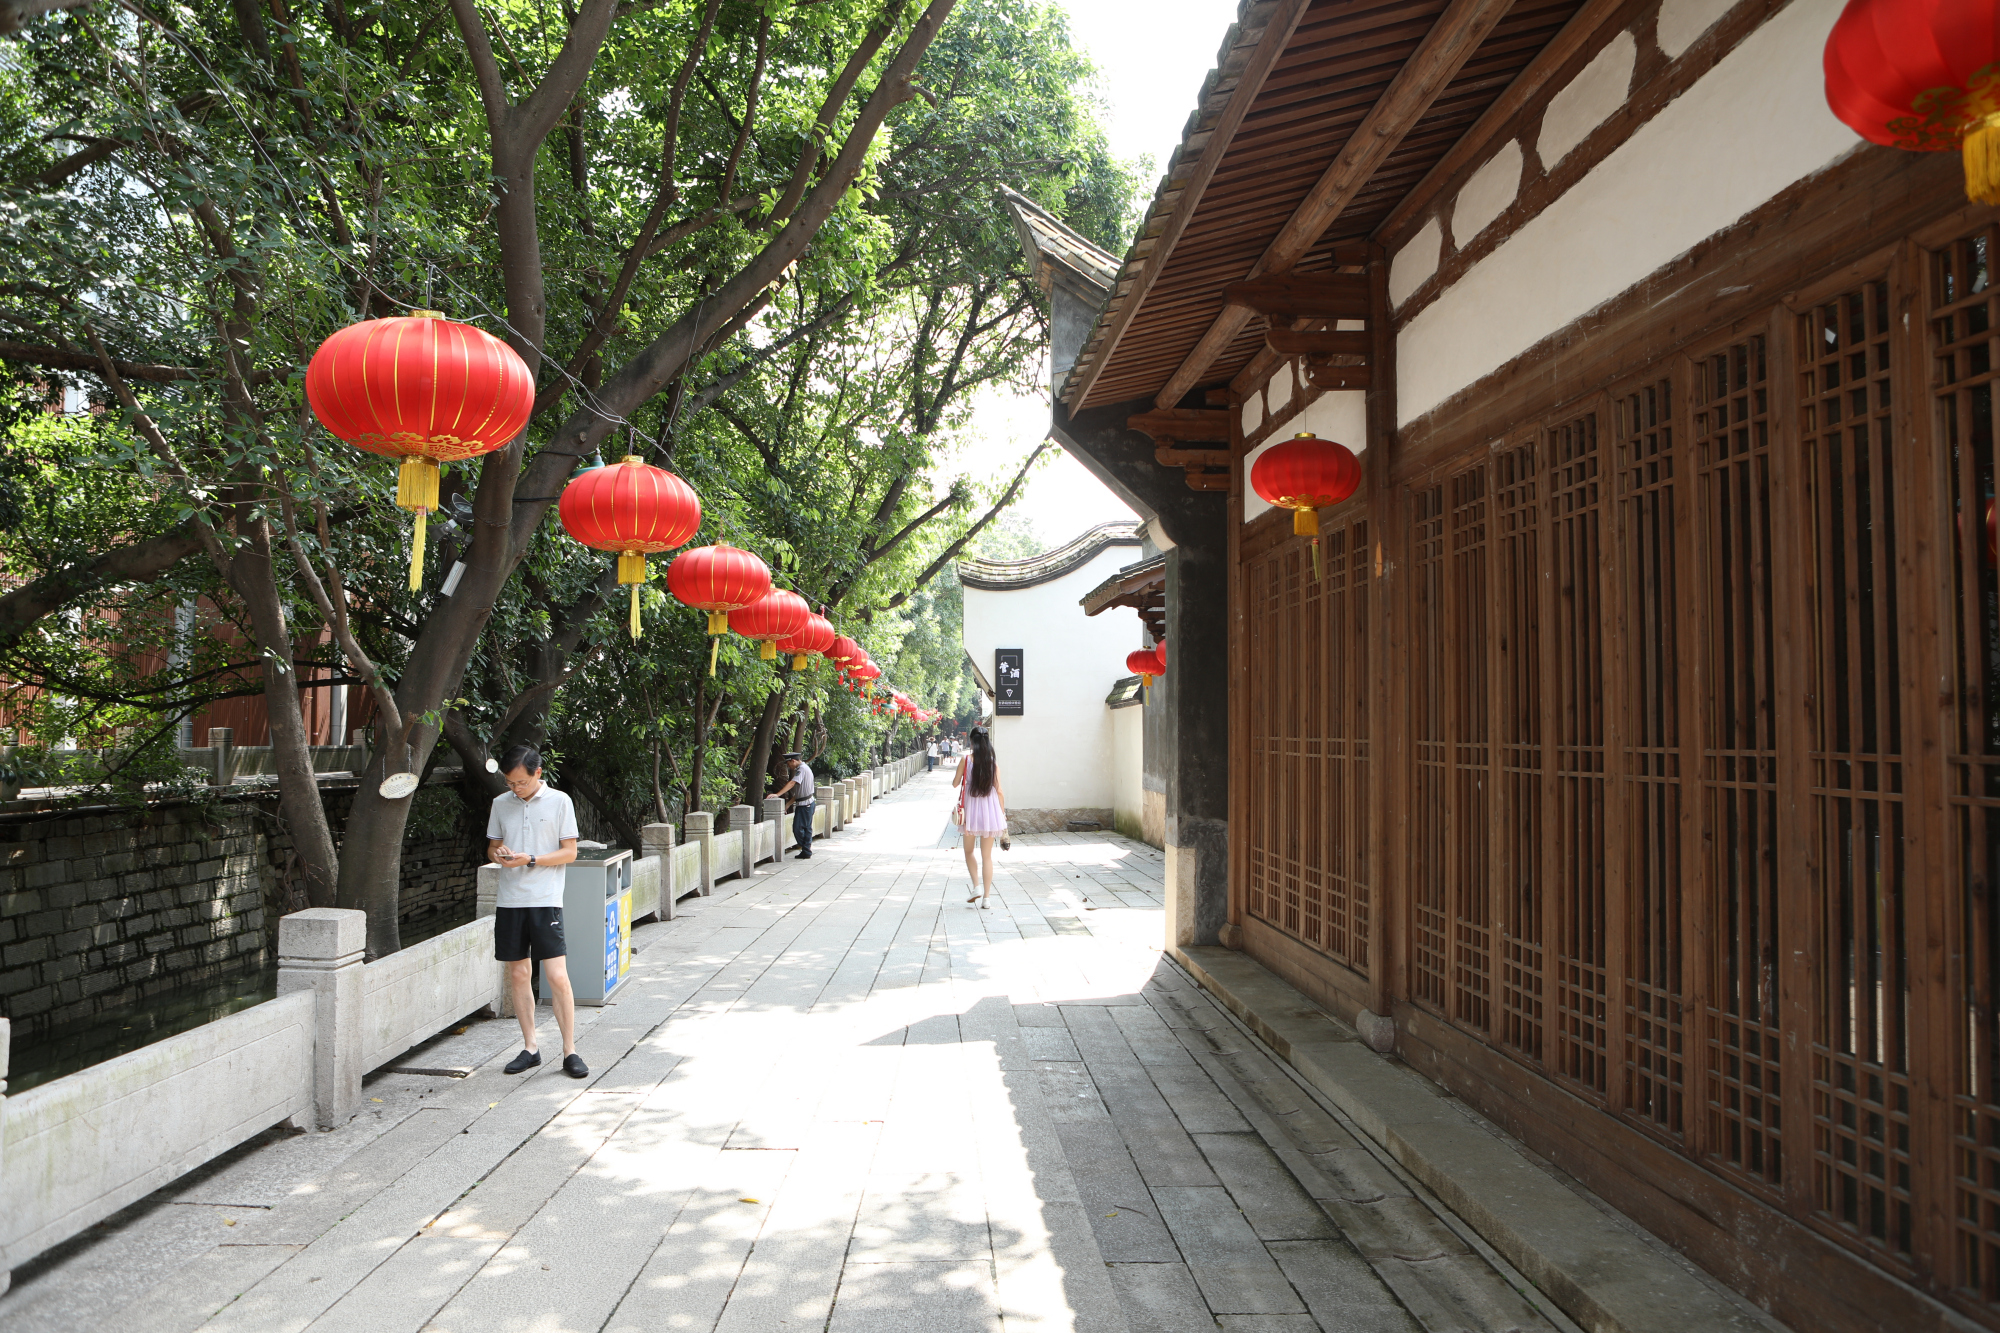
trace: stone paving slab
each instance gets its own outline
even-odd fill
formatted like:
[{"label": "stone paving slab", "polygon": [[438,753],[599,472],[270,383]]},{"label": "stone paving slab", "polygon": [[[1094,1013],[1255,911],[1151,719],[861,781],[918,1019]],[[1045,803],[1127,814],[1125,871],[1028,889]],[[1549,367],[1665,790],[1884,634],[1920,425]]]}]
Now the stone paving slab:
[{"label": "stone paving slab", "polygon": [[[465,1024],[440,1050],[473,1073],[414,1091],[384,1083],[372,1130],[336,1132],[309,1173],[261,1165],[255,1151],[232,1168],[263,1204],[222,1243],[191,1250],[169,1280],[104,1324],[151,1333],[209,1330],[410,1333],[732,1331],[1063,1333],[1389,1333],[1563,1329],[1413,1190],[1160,951],[1163,858],[1115,834],[1023,836],[1000,859],[991,907],[966,906],[963,858],[939,833],[952,797],[943,772],[888,795],[803,864],[788,861],[685,904],[677,920],[642,929],[633,974],[617,1003],[585,1013],[579,1043],[594,1076],[570,1081],[552,1066],[512,1079],[498,1071],[515,1046],[510,1023]],[[0,1299],[0,1333],[17,1333],[13,1298]],[[57,1293],[47,1280],[33,1308],[45,1315]]]}]

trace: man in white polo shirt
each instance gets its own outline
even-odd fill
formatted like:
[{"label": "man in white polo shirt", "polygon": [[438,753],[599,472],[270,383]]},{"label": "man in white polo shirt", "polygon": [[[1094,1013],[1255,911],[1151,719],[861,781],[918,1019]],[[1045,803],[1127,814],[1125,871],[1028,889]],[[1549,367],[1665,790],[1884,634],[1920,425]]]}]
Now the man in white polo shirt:
[{"label": "man in white polo shirt", "polygon": [[576,1078],[588,1077],[588,1067],[575,1052],[573,991],[567,975],[562,913],[566,873],[562,867],[575,860],[579,835],[572,799],[541,781],[542,759],[535,747],[517,744],[505,752],[499,765],[511,791],[494,798],[488,822],[489,858],[501,867],[495,922],[495,958],[508,964],[508,986],[524,1037],[524,1050],[505,1067],[508,1074],[521,1073],[542,1063],[537,1047],[535,999],[531,987],[531,960],[540,961],[563,1042],[565,1072]]}]

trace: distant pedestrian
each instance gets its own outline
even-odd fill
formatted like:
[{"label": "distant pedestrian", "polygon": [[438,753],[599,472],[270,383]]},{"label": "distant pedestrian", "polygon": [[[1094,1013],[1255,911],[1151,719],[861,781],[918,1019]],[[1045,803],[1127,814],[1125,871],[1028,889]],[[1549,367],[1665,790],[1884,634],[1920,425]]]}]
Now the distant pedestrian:
[{"label": "distant pedestrian", "polygon": [[774,794],[787,797],[792,801],[793,825],[798,852],[795,859],[811,859],[816,786],[812,770],[800,753],[792,752],[784,755],[790,774],[789,780]]},{"label": "distant pedestrian", "polygon": [[[956,818],[962,835],[965,860],[975,891],[967,900],[985,909],[993,888],[993,841],[1006,833],[1005,800],[999,777],[996,758],[986,731],[977,727],[970,733],[971,753],[960,762],[952,784],[962,790]],[[975,838],[979,845],[983,867],[975,864],[974,851]]]},{"label": "distant pedestrian", "polygon": [[495,958],[507,964],[507,984],[524,1039],[524,1049],[504,1069],[510,1075],[541,1065],[536,1032],[536,1004],[531,985],[532,962],[540,962],[562,1039],[565,1073],[580,1079],[588,1076],[588,1067],[575,1050],[575,1015],[573,991],[566,972],[566,947],[562,916],[567,864],[575,861],[579,833],[571,798],[542,782],[542,757],[534,746],[516,745],[504,752],[499,767],[511,791],[494,798],[488,822],[489,858],[501,867],[495,918]]},{"label": "distant pedestrian", "polygon": [[930,771],[935,769],[940,752],[939,742],[934,735],[928,741],[926,753],[927,761],[926,772]]}]

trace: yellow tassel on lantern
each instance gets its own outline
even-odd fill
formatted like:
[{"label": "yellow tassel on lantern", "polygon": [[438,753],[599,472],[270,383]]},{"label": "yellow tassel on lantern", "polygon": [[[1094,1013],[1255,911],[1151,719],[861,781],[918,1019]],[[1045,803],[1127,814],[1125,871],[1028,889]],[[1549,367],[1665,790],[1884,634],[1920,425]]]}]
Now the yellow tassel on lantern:
[{"label": "yellow tassel on lantern", "polygon": [[729,628],[729,613],[725,611],[709,611],[707,633],[711,636],[716,636],[726,633]]},{"label": "yellow tassel on lantern", "polygon": [[777,648],[774,640],[760,640],[759,659],[763,661],[775,661],[777,657]]},{"label": "yellow tassel on lantern", "polygon": [[716,675],[720,638],[711,638],[711,657],[709,673],[712,678]]},{"label": "yellow tassel on lantern", "polygon": [[640,608],[640,585],[646,580],[647,574],[646,558],[644,552],[628,551],[620,554],[618,558],[618,583],[631,585],[629,620],[629,634],[635,640],[641,637],[642,631]]},{"label": "yellow tassel on lantern", "polygon": [[2000,111],[1987,116],[1965,136],[1962,149],[1967,195],[1970,200],[1989,205],[2000,204]]},{"label": "yellow tassel on lantern", "polygon": [[1319,531],[1317,509],[1309,507],[1294,508],[1294,536],[1315,536]]},{"label": "yellow tassel on lantern", "polygon": [[438,507],[439,485],[439,470],[435,463],[422,457],[404,458],[399,471],[396,504],[400,507],[415,511],[415,518],[409,580],[409,588],[414,591],[421,587],[427,535],[427,513]]},{"label": "yellow tassel on lantern", "polygon": [[806,654],[793,654],[792,667],[795,672],[802,672],[808,669],[808,659]]}]

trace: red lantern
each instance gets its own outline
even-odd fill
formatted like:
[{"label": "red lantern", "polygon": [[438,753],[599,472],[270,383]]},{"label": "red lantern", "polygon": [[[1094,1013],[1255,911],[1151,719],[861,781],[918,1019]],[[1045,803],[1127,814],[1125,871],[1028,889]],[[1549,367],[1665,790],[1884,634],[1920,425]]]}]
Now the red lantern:
[{"label": "red lantern", "polygon": [[732,611],[728,618],[730,628],[740,635],[760,643],[760,660],[776,660],[779,639],[787,639],[805,629],[812,615],[809,604],[795,592],[775,590],[748,606]]},{"label": "red lantern", "polygon": [[[683,552],[668,567],[669,592],[685,605],[708,613],[708,634],[715,638],[729,629],[729,613],[758,601],[772,590],[769,570],[762,560],[746,551],[720,543]],[[714,674],[719,639],[712,645],[710,675]]]},{"label": "red lantern", "polygon": [[836,638],[833,628],[825,618],[815,614],[809,616],[805,627],[789,638],[778,642],[778,651],[793,654],[793,671],[804,671],[808,668],[807,654],[827,654]]},{"label": "red lantern", "polygon": [[1143,649],[1130,652],[1126,659],[1126,666],[1129,673],[1140,676],[1143,688],[1150,688],[1154,676],[1159,674],[1159,661],[1153,649]]},{"label": "red lantern", "polygon": [[2000,61],[2000,26],[1993,0],[1850,0],[1828,37],[1823,58],[1827,103],[1838,118],[1870,142],[1912,151],[1935,151],[1962,148],[1968,197],[1980,203],[2000,204],[2000,81],[1995,67]]},{"label": "red lantern", "polygon": [[631,586],[629,628],[634,640],[641,635],[639,585],[647,579],[647,554],[671,550],[687,542],[700,527],[702,508],[691,486],[673,473],[646,464],[637,456],[627,455],[617,466],[593,468],[579,474],[565,487],[559,501],[559,518],[570,535],[586,547],[618,553],[618,582]]},{"label": "red lantern", "polygon": [[1153,674],[1160,676],[1167,674],[1167,642],[1163,639],[1157,643],[1152,651],[1156,664]]},{"label": "red lantern", "polygon": [[468,459],[504,447],[525,428],[533,408],[533,375],[511,347],[481,330],[445,319],[438,311],[417,311],[411,316],[362,321],[331,334],[314,353],[306,370],[305,391],[314,414],[332,435],[365,451],[403,459],[395,503],[416,512],[409,587],[420,588],[429,512],[438,507],[439,463]]},{"label": "red lantern", "polygon": [[825,651],[825,655],[837,663],[846,664],[856,661],[866,661],[867,657],[856,641],[846,636],[836,636]]},{"label": "red lantern", "polygon": [[1270,505],[1294,510],[1294,535],[1315,536],[1318,531],[1317,510],[1350,498],[1359,485],[1361,470],[1357,456],[1343,445],[1303,432],[1261,454],[1252,468],[1250,481],[1255,492]]}]

